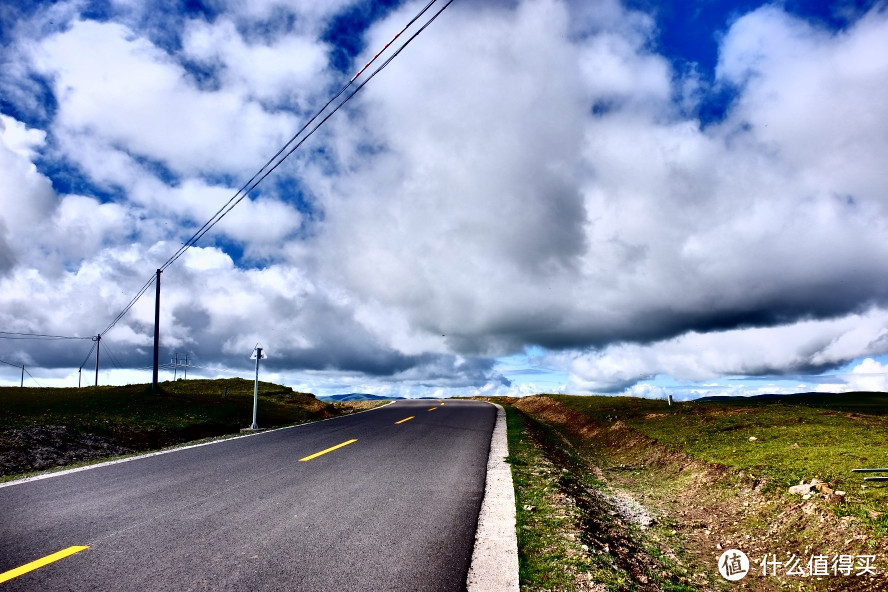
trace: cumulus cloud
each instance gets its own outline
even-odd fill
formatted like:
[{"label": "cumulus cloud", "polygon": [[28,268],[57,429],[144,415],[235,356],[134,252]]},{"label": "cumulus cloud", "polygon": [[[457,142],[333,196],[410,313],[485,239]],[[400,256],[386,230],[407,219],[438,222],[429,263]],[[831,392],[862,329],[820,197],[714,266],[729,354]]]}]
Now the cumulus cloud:
[{"label": "cumulus cloud", "polygon": [[[117,23],[77,20],[68,28],[50,36],[31,49],[31,58],[38,72],[52,80],[53,88],[60,101],[54,124],[56,134],[87,134],[110,146],[123,146],[129,154],[161,162],[175,173],[190,174],[199,171],[242,174],[266,158],[271,146],[282,145],[286,131],[296,128],[296,120],[285,112],[268,113],[261,106],[229,88],[204,91],[191,82],[183,66],[165,51],[126,27]],[[69,152],[67,156],[75,159],[79,153]]]},{"label": "cumulus cloud", "polygon": [[829,320],[812,320],[770,327],[750,328],[704,333],[690,332],[669,340],[647,344],[615,344],[598,350],[553,354],[549,359],[550,363],[569,370],[572,378],[570,388],[584,392],[618,392],[659,375],[666,375],[681,381],[705,381],[724,376],[748,376],[813,373],[840,366],[850,358],[865,355],[879,356],[888,353],[888,312],[877,308],[865,314],[857,314]]},{"label": "cumulus cloud", "polygon": [[852,369],[849,376],[847,376],[847,389],[851,391],[888,391],[888,365],[882,364],[871,358],[867,358]]},{"label": "cumulus cloud", "polygon": [[28,128],[25,124],[5,115],[0,114],[0,214],[8,229],[15,237],[22,238],[27,235],[28,229],[39,223],[53,212],[56,202],[56,196],[49,179],[38,170],[33,161],[45,144],[46,134],[40,130]]},{"label": "cumulus cloud", "polygon": [[326,87],[326,60],[327,48],[310,35],[292,35],[282,36],[269,43],[265,40],[252,44],[243,38],[234,21],[222,18],[211,24],[205,21],[193,20],[187,25],[184,37],[184,50],[187,57],[204,65],[212,71],[218,70],[215,83],[225,88],[240,89],[248,97],[269,102],[273,105],[285,105],[306,110],[311,106],[307,99],[320,99],[312,94],[315,89]]},{"label": "cumulus cloud", "polygon": [[[664,59],[648,52],[650,30],[639,26],[632,35],[615,38],[606,31],[577,40],[568,35],[571,13],[559,2],[522,3],[515,11],[496,6],[480,14],[455,14],[436,34],[459,40],[445,56],[424,46],[399,63],[374,89],[359,120],[366,139],[341,149],[342,167],[354,174],[340,177],[339,196],[326,202],[327,224],[322,253],[339,262],[337,281],[406,313],[413,324],[446,334],[460,351],[502,354],[528,342],[556,348],[620,341],[658,341],[692,330],[704,332],[750,326],[777,326],[809,317],[841,316],[885,299],[883,225],[884,173],[872,162],[863,163],[871,192],[814,162],[800,169],[794,133],[750,125],[749,113],[792,121],[828,138],[836,124],[824,114],[859,100],[866,115],[843,121],[842,141],[850,151],[822,150],[840,163],[859,153],[885,154],[884,135],[866,121],[886,119],[872,92],[873,75],[843,78],[842,93],[826,94],[818,111],[795,119],[780,102],[767,108],[754,100],[763,81],[781,85],[787,67],[814,70],[827,54],[838,69],[851,68],[855,59],[846,46],[881,47],[869,31],[887,26],[884,14],[875,13],[843,34],[811,33],[821,44],[819,53],[808,52],[809,36],[789,35],[788,65],[774,70],[736,48],[745,27],[754,29],[763,39],[782,38],[765,30],[770,14],[779,13],[783,28],[811,28],[772,8],[737,21],[724,40],[721,77],[746,88],[724,122],[706,127],[682,116],[673,101],[675,73]],[[795,92],[809,97],[830,80],[827,71]],[[545,48],[528,56],[527,45]]]},{"label": "cumulus cloud", "polygon": [[[200,245],[163,273],[163,347],[189,350],[209,364],[239,364],[259,340],[270,349],[269,371],[296,369],[329,386],[359,379],[376,389],[396,383],[413,395],[425,389],[527,390],[529,382],[511,385],[495,359],[541,345],[545,365],[571,373],[568,390],[650,393],[646,380],[660,375],[697,382],[728,375],[781,375],[837,368],[857,358],[888,354],[888,249],[886,225],[888,126],[888,13],[874,8],[836,32],[769,5],[738,16],[721,36],[714,85],[656,52],[656,18],[609,0],[586,3],[526,0],[452,6],[254,195],[240,203]],[[59,26],[35,15],[8,47],[18,65],[0,76],[22,119],[0,115],[0,319],[6,328],[91,335],[131,298],[134,292],[296,129],[343,76],[332,34],[354,7],[346,1],[296,9],[282,2],[215,4],[203,14],[177,20],[122,0],[102,19],[86,18],[73,3],[53,8]],[[124,367],[142,366],[150,348],[154,304],[146,297],[116,326],[108,344]],[[353,61],[356,71],[420,6],[408,2],[363,29]],[[725,89],[733,99],[719,120],[698,120],[700,102]],[[30,351],[28,359],[53,368],[81,355]],[[36,86],[53,96],[53,104],[28,105],[23,97]],[[68,176],[72,187],[54,188],[50,179]]]}]

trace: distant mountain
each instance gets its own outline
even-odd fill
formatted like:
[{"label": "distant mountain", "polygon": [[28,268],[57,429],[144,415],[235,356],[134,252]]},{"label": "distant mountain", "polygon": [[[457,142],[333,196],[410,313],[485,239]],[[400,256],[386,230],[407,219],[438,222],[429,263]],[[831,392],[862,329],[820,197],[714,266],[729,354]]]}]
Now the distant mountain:
[{"label": "distant mountain", "polygon": [[814,397],[829,396],[830,393],[805,392],[805,393],[769,394],[754,395],[746,396],[738,395],[725,396],[719,395],[703,397],[693,400],[696,402],[713,402],[736,401],[750,401],[763,400],[786,399],[801,397]]},{"label": "distant mountain", "polygon": [[402,397],[383,396],[363,393],[350,393],[346,394],[342,394],[326,396],[318,396],[317,399],[328,402],[364,401],[398,400],[403,399]]},{"label": "distant mountain", "polygon": [[693,402],[728,402],[759,401],[788,400],[809,401],[817,402],[820,401],[834,401],[839,403],[850,400],[883,399],[887,394],[883,392],[859,391],[852,392],[834,393],[816,392],[811,392],[780,394],[766,394],[750,396],[709,396],[696,399]]}]

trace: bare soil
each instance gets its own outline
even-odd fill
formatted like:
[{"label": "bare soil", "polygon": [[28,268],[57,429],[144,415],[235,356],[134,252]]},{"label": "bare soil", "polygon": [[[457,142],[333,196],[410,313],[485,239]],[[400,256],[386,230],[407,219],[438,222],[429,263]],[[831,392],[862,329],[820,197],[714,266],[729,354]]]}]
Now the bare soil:
[{"label": "bare soil", "polygon": [[43,470],[75,463],[132,453],[132,449],[116,444],[105,438],[93,435],[80,433],[65,426],[31,426],[0,432],[0,476],[11,475]]}]

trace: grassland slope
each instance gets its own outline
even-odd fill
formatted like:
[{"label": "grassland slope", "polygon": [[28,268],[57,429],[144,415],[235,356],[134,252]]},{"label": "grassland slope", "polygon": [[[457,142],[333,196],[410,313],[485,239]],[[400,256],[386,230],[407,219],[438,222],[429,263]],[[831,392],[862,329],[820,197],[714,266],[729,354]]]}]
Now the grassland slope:
[{"label": "grassland slope", "polygon": [[[564,453],[550,454],[550,459],[569,456],[580,461],[562,467],[591,484],[610,500],[632,500],[656,518],[653,527],[631,531],[659,547],[662,555],[680,558],[687,571],[686,585],[695,590],[734,585],[718,577],[717,562],[724,549],[741,549],[750,556],[754,566],[743,587],[756,590],[888,590],[888,486],[864,481],[851,468],[888,465],[888,395],[882,392],[785,398],[680,403],[669,406],[665,402],[623,397],[536,396],[511,401],[520,412],[554,431]],[[834,573],[820,577],[787,574],[785,568],[763,576],[759,562],[767,556],[784,562],[794,556],[801,559],[802,572],[811,557],[874,556],[876,576]],[[845,495],[825,495],[816,491],[807,497],[789,492],[789,487],[814,478],[822,480]],[[624,589],[645,589],[640,580]],[[610,513],[620,510],[610,503]]]},{"label": "grassland slope", "polygon": [[[0,388],[0,477],[121,454],[156,449],[199,439],[237,433],[252,422],[254,382],[242,379],[186,380],[160,383],[160,392],[153,394],[149,385],[135,385],[60,389],[56,388]],[[301,423],[339,415],[348,411],[316,399],[313,394],[294,392],[291,388],[260,381],[257,422],[262,429]]]}]

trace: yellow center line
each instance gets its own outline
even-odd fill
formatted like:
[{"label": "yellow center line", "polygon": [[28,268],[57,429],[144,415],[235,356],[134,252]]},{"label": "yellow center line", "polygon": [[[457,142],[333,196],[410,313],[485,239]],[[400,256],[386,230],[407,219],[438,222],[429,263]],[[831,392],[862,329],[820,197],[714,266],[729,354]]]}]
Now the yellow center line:
[{"label": "yellow center line", "polygon": [[353,443],[357,441],[357,439],[352,439],[313,454],[300,459],[299,458],[299,462],[308,461],[323,455],[338,449]]},{"label": "yellow center line", "polygon": [[5,572],[0,574],[0,583],[2,583],[30,572],[69,556],[90,548],[87,546],[72,546],[29,563],[22,566]]},{"label": "yellow center line", "polygon": [[433,411],[437,409],[437,407],[433,407],[429,409],[427,410],[429,411]]},{"label": "yellow center line", "polygon": [[401,424],[415,418],[415,416],[411,416],[395,422],[396,426],[398,424]]}]

